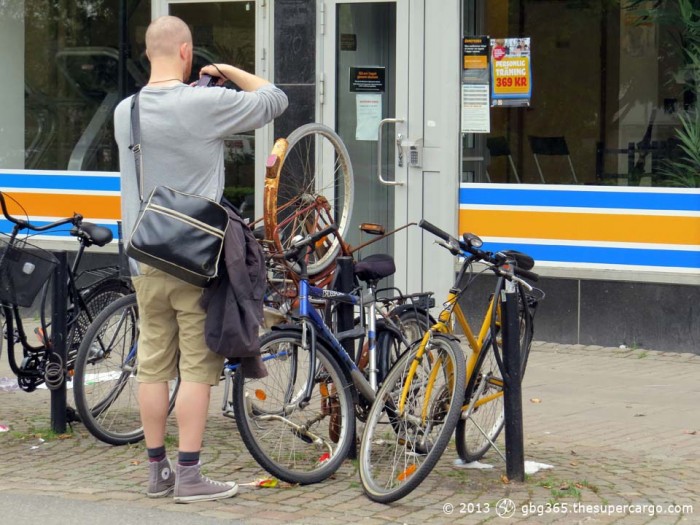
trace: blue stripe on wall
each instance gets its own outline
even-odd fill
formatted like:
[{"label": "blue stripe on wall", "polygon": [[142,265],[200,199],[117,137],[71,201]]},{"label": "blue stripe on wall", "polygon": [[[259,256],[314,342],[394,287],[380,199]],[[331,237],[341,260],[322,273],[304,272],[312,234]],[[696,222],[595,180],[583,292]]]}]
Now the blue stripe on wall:
[{"label": "blue stripe on wall", "polygon": [[527,244],[513,243],[503,244],[499,243],[485,242],[484,249],[491,251],[497,251],[510,249],[524,252],[531,256],[537,261],[547,261],[579,263],[618,264],[663,267],[696,268],[700,269],[700,251],[663,250],[657,249],[616,248]]},{"label": "blue stripe on wall", "polygon": [[60,175],[53,176],[47,175],[23,174],[0,174],[0,187],[22,189],[54,190],[58,189],[63,190],[108,191],[120,192],[120,178],[117,176],[82,176]]},{"label": "blue stripe on wall", "polygon": [[678,193],[618,192],[592,191],[542,190],[518,189],[493,189],[460,187],[459,204],[526,206],[574,207],[591,208],[615,208],[628,209],[693,211],[700,212],[700,194]]},{"label": "blue stripe on wall", "polygon": [[[67,238],[71,238],[70,233],[71,226],[70,224],[42,232],[31,232],[28,230],[24,230],[17,236],[24,239],[29,231],[30,236],[27,240],[31,243],[32,241],[31,236],[38,235],[55,237],[58,239]],[[13,224],[5,219],[0,219],[0,231],[9,235],[12,230]],[[112,231],[114,239],[118,239],[118,227],[116,224],[94,223],[107,228]],[[32,221],[32,224],[39,226],[43,226],[50,223],[52,221]],[[78,246],[77,239],[76,241],[76,250]],[[4,235],[2,237],[6,239]]]}]

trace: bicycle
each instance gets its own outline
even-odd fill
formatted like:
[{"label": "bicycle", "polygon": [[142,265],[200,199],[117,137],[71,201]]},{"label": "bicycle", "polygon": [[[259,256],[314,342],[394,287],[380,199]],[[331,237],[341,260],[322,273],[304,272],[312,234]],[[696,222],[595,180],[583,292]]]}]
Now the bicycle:
[{"label": "bicycle", "polygon": [[[0,193],[0,207],[5,218],[13,224],[11,235],[0,235],[0,311],[4,320],[4,337],[0,337],[0,354],[4,338],[8,343],[8,359],[12,372],[17,376],[19,387],[30,393],[44,382],[49,389],[56,389],[72,376],[79,345],[89,325],[100,311],[115,299],[131,292],[129,281],[123,278],[117,266],[80,270],[81,262],[85,249],[93,245],[101,247],[112,241],[113,235],[110,229],[84,221],[82,216],[78,214],[48,224],[38,225],[9,214],[5,198],[8,194]],[[79,248],[68,272],[66,363],[57,361],[57,355],[52,351],[46,312],[48,292],[47,284],[58,261],[54,255],[18,237],[21,231],[28,230],[36,233],[54,230],[68,224],[72,225],[70,234],[78,239]],[[35,331],[39,339],[38,347],[30,344],[22,319],[20,307],[31,307],[41,291],[40,316],[41,327]],[[18,364],[15,352],[16,343],[22,346],[22,361]]]},{"label": "bicycle", "polygon": [[[76,363],[75,386],[76,406],[84,424],[95,437],[107,443],[121,445],[141,441],[143,435],[136,394],[138,327],[138,310],[136,298],[133,294],[116,301],[100,313],[89,329],[79,349]],[[392,307],[387,313],[379,312],[379,303],[387,298],[374,301],[377,283],[381,277],[394,270],[383,263],[359,263],[356,268],[359,278],[367,282],[370,289],[363,299],[358,291],[346,294],[309,286],[307,280],[301,279],[300,309],[303,315],[313,316],[320,323],[320,315],[310,303],[312,296],[322,299],[347,300],[355,304],[367,304],[366,328],[361,326],[339,336],[340,340],[361,339],[366,333],[368,362],[365,367],[368,377],[383,377],[394,359],[400,354],[399,344],[406,348],[408,343],[401,337],[401,330],[423,331],[426,312],[422,310],[422,303],[414,308],[409,305],[411,299],[425,302],[425,294],[401,297],[405,304]],[[269,342],[277,340],[277,336],[292,333],[295,338],[305,329],[298,326],[286,324],[272,329],[261,341],[261,354],[272,379],[263,379],[259,386],[269,384],[292,364],[294,371],[303,367],[300,357],[284,351],[274,351]],[[221,410],[225,416],[233,417],[241,427],[242,401],[243,384],[250,386],[242,378],[236,384],[237,365],[227,361],[223,370],[225,384]],[[299,258],[302,250],[336,229],[332,227],[296,244],[286,256],[291,259]],[[170,404],[171,410],[180,383],[176,380],[170,384]],[[260,392],[268,391],[268,385],[256,389]],[[372,361],[372,355],[378,355],[382,358]],[[370,380],[367,392],[374,388]]]},{"label": "bicycle", "polygon": [[[419,485],[430,472],[444,451],[455,428],[458,454],[465,462],[478,460],[494,443],[504,424],[501,325],[502,320],[499,303],[501,291],[512,283],[517,291],[520,331],[521,373],[525,368],[533,333],[533,318],[538,299],[529,293],[534,289],[522,277],[537,281],[538,275],[529,270],[535,265],[531,257],[518,252],[508,251],[494,254],[481,250],[482,242],[476,235],[465,233],[460,241],[423,219],[419,226],[440,238],[437,243],[464,260],[437,321],[423,336],[394,366],[386,378],[369,413],[359,452],[360,475],[365,493],[373,501],[388,503],[404,497]],[[464,278],[478,260],[498,277],[478,334],[474,334],[458,302],[472,280]],[[437,337],[449,338],[456,345],[458,340],[453,334],[452,325],[456,318],[472,351],[466,361],[460,349],[461,367],[452,369],[436,359],[429,352],[430,343]],[[436,402],[434,393],[437,386],[443,401]],[[427,430],[435,431],[434,437],[426,443]]]},{"label": "bicycle", "polygon": [[[242,440],[251,454],[264,469],[281,480],[293,483],[307,484],[320,482],[335,472],[347,457],[354,443],[356,417],[363,420],[383,379],[381,363],[398,350],[398,355],[409,345],[398,327],[385,319],[378,324],[376,302],[372,299],[366,305],[360,293],[343,293],[309,285],[305,257],[317,241],[336,231],[336,227],[332,226],[295,241],[283,255],[300,266],[299,323],[275,328],[261,338],[261,355],[267,360],[269,375],[263,379],[245,379],[241,373],[236,373],[233,380],[233,407],[236,421]],[[312,297],[341,302],[367,308],[367,327],[362,326],[334,334],[311,304]],[[371,294],[375,293],[377,280],[394,273],[393,264],[386,264],[387,258],[376,258],[359,265],[358,278],[368,284]],[[365,337],[369,339],[367,365],[363,371],[344,347],[342,342]]]}]

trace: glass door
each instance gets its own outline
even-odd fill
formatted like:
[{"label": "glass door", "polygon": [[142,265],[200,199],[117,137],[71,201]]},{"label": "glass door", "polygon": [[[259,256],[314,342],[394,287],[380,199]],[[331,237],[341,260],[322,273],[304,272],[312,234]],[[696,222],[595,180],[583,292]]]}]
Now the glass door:
[{"label": "glass door", "polygon": [[[197,79],[200,68],[211,63],[227,63],[261,76],[267,76],[263,61],[257,58],[265,53],[256,53],[262,46],[263,19],[265,7],[259,7],[257,1],[225,0],[214,1],[192,0],[156,0],[153,4],[153,18],[164,15],[176,16],[184,20],[189,26],[193,34],[194,52],[191,82]],[[262,176],[257,182],[255,175],[257,165],[261,173],[265,152],[270,150],[269,139],[262,130],[252,130],[227,138],[225,153],[225,184],[224,195],[240,209],[245,217],[254,220],[261,215],[261,207],[257,213],[255,203],[262,200]],[[144,67],[149,68],[145,53],[141,58]],[[236,89],[228,83],[227,87]]]},{"label": "glass door", "polygon": [[[352,220],[346,241],[355,247],[373,238],[359,230],[360,223],[379,223],[388,232],[406,223],[408,217],[405,203],[408,184],[408,160],[405,152],[409,126],[408,103],[408,2],[400,0],[381,2],[337,0],[325,4],[323,35],[323,92],[321,112],[324,123],[336,130],[347,146],[354,171],[355,192]],[[405,256],[407,243],[404,229],[398,233],[361,250],[360,257],[375,253],[388,253],[394,255],[397,267],[396,286],[405,286]]]}]

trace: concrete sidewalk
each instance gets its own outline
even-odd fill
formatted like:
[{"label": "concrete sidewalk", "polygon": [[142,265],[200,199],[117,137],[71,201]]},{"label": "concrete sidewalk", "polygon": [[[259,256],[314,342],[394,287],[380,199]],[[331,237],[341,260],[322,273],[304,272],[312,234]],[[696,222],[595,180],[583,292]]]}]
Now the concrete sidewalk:
[{"label": "concrete sidewalk", "polygon": [[[482,470],[455,468],[456,448],[451,445],[430,477],[408,497],[392,505],[375,504],[364,496],[354,463],[348,460],[334,478],[317,485],[301,487],[260,488],[242,486],[239,495],[229,500],[177,506],[169,499],[148,500],[143,494],[147,472],[143,445],[113,448],[96,440],[78,423],[67,438],[40,441],[36,435],[50,429],[49,392],[0,392],[0,424],[11,428],[0,435],[0,523],[86,523],[109,524],[154,523],[191,524],[230,523],[260,524],[393,523],[423,524],[492,522],[638,524],[700,523],[700,419],[698,415],[700,356],[639,350],[535,343],[529,363],[523,390],[526,459],[553,466],[529,476],[523,484],[505,480],[505,465],[493,450],[482,461],[494,468]],[[217,479],[233,479],[242,484],[265,476],[240,441],[233,421],[220,415],[221,391],[214,394],[203,459],[208,474]],[[499,517],[497,503],[515,505],[511,516]],[[9,376],[4,355],[0,376]]]}]

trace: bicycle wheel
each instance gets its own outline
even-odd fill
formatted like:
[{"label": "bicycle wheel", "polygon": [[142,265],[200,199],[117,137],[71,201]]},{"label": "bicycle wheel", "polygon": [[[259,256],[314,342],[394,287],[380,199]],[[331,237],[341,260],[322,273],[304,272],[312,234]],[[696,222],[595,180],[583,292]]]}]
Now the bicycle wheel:
[{"label": "bicycle wheel", "polygon": [[[370,411],[362,438],[359,457],[360,475],[364,490],[369,498],[380,503],[388,503],[404,497],[419,485],[431,471],[447,446],[460,414],[463,396],[465,375],[465,363],[463,353],[457,341],[445,336],[432,334],[421,360],[415,360],[420,344],[416,344],[398,360],[390,372],[379,391]],[[401,398],[406,391],[405,404],[401,411]],[[410,373],[415,365],[415,374]]]},{"label": "bicycle wheel", "polygon": [[[469,381],[465,393],[466,406],[456,428],[456,441],[457,451],[461,459],[467,463],[477,461],[483,457],[498,437],[504,426],[505,419],[504,406],[504,380],[496,359],[490,335],[486,339],[475,366],[474,379]],[[524,373],[532,339],[532,317],[529,312],[528,301],[525,291],[520,287],[518,297],[521,367],[521,378]],[[502,357],[502,339],[500,335],[500,323],[497,323],[498,334],[495,343]]]},{"label": "bicycle wheel", "polygon": [[[123,445],[140,441],[143,437],[137,394],[136,376],[138,371],[136,351],[138,336],[138,311],[135,293],[116,300],[101,312],[90,326],[80,347],[75,361],[74,390],[76,407],[85,426],[94,436],[104,442],[115,445]],[[179,383],[178,379],[170,383],[170,410],[172,410]]]},{"label": "bicycle wheel", "polygon": [[233,402],[236,422],[244,444],[257,462],[272,475],[291,483],[310,484],[322,481],[335,472],[346,458],[352,444],[355,423],[350,385],[335,358],[319,340],[316,346],[316,360],[312,374],[313,390],[307,404],[301,403],[310,373],[309,352],[301,348],[301,332],[291,330],[270,332],[261,338],[261,352],[269,374],[264,379],[245,379],[239,370],[235,375],[233,385]]},{"label": "bicycle wheel", "polygon": [[85,305],[85,309],[81,309],[75,321],[70,325],[68,337],[67,352],[67,370],[72,370],[80,346],[91,323],[103,309],[116,300],[131,293],[131,291],[124,281],[117,279],[107,279],[84,291],[81,291]]},{"label": "bicycle wheel", "polygon": [[341,248],[341,239],[346,233],[350,222],[354,191],[353,173],[349,155],[341,138],[330,128],[321,124],[311,123],[297,128],[287,137],[287,150],[277,170],[266,177],[264,201],[264,218],[266,237],[274,242],[279,251],[287,250],[296,235],[306,235],[316,232],[333,223],[338,224],[338,235],[319,243],[308,261],[308,274],[313,277],[328,269],[333,263]]}]

